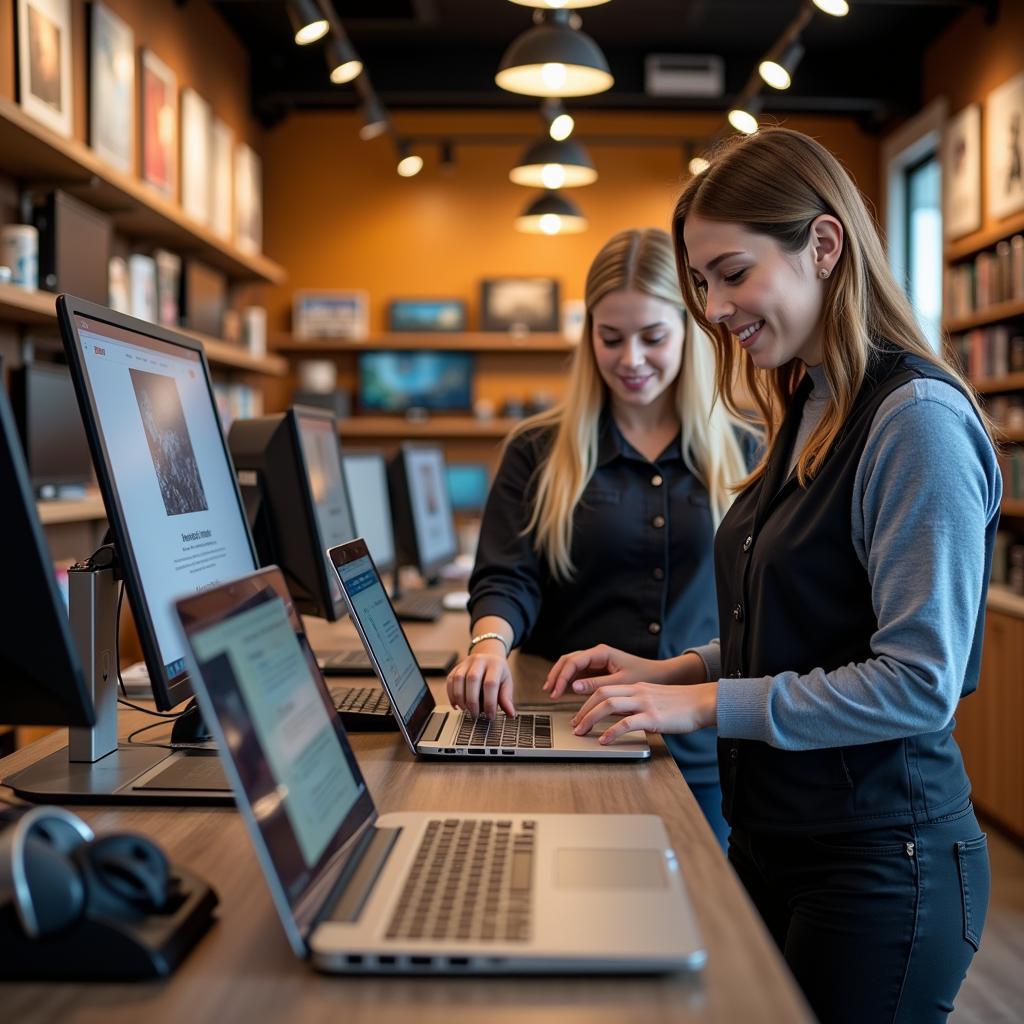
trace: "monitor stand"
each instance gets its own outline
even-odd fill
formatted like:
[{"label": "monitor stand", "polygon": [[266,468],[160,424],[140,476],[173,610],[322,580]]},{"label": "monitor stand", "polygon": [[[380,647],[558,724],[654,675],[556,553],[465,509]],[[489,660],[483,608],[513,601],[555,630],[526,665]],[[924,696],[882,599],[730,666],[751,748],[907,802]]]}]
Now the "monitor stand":
[{"label": "monitor stand", "polygon": [[[96,804],[116,803],[234,805],[233,796],[214,751],[171,751],[164,746],[118,743],[117,700],[117,601],[116,562],[113,545],[104,545],[87,562],[75,564],[69,571],[69,604],[71,628],[86,676],[87,689],[95,707],[96,723],[93,727],[70,727],[68,745],[1,781],[24,800],[41,803]],[[197,708],[186,717],[199,714]],[[178,741],[173,732],[171,742]]]}]

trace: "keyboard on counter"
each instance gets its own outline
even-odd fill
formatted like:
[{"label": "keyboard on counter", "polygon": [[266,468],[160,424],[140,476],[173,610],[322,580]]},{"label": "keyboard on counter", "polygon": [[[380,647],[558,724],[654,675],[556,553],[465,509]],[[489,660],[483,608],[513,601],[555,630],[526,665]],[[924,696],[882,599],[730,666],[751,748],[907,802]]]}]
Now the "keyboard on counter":
[{"label": "keyboard on counter", "polygon": [[[358,676],[375,675],[368,656],[362,648],[359,649],[317,652],[316,657],[322,671],[325,675],[346,676]],[[447,675],[458,659],[458,653],[453,650],[423,650],[416,653],[416,660],[422,672],[426,675]]]},{"label": "keyboard on counter", "polygon": [[398,728],[386,694],[381,688],[373,686],[366,687],[329,687],[332,700],[345,728],[351,731],[392,731]]}]

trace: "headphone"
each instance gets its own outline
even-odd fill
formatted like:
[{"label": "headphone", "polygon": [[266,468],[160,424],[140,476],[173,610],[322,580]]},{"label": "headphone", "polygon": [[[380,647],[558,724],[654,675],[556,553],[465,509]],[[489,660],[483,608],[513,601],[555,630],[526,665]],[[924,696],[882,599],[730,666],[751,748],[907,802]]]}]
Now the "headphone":
[{"label": "headphone", "polygon": [[87,916],[138,919],[146,915],[174,909],[179,881],[171,875],[165,854],[154,842],[140,835],[129,833],[112,834],[96,838],[90,827],[80,818],[61,807],[37,807],[26,812],[0,835],[0,915],[10,904],[25,936],[34,940],[61,932]]}]

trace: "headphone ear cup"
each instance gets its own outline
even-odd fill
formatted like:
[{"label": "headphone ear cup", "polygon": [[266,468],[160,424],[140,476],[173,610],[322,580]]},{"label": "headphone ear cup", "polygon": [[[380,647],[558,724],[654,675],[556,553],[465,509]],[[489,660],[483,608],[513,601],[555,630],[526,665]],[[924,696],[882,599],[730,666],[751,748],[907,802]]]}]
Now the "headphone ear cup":
[{"label": "headphone ear cup", "polygon": [[67,856],[44,839],[31,835],[26,840],[24,850],[24,880],[27,887],[33,920],[27,919],[20,904],[18,908],[23,927],[31,937],[43,937],[60,931],[77,921],[82,913],[85,900],[85,890],[77,865]]},{"label": "headphone ear cup", "polygon": [[169,866],[163,851],[152,841],[138,834],[120,833],[101,837],[77,850],[74,855],[86,880],[89,909],[102,913],[121,914],[128,912],[144,914],[162,910],[168,901],[170,876]]}]

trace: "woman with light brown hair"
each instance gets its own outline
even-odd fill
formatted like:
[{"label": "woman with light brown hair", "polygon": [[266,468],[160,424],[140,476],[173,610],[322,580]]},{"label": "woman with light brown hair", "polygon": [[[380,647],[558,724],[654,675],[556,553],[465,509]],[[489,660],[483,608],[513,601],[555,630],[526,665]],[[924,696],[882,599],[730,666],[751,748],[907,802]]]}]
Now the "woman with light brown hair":
[{"label": "woman with light brown hair", "polygon": [[[469,655],[449,674],[448,691],[451,702],[472,712],[514,714],[514,681],[506,658],[513,647],[552,661],[569,649],[608,640],[650,657],[672,657],[717,629],[711,550],[714,530],[732,499],[732,486],[748,473],[738,422],[714,401],[714,356],[709,340],[684,313],[671,238],[663,230],[628,230],[613,237],[595,257],[586,280],[584,334],[573,358],[566,399],[552,410],[525,421],[509,439],[485,509],[475,569],[470,582],[471,647]],[[670,740],[670,748],[721,842],[724,834],[713,729]]]},{"label": "woman with light brown hair", "polygon": [[856,187],[832,153],[801,133],[776,128],[731,143],[685,188],[675,210],[674,239],[687,308],[716,346],[718,385],[727,408],[733,408],[736,360],[765,423],[767,449],[720,525],[714,545],[721,639],[666,661],[644,660],[604,646],[567,655],[552,669],[547,685],[557,698],[568,686],[590,697],[575,719],[581,735],[612,714],[621,717],[601,735],[604,743],[635,727],[673,735],[716,724],[731,861],[822,1022],[940,1021],[946,1018],[981,936],[990,888],[987,849],[971,807],[969,782],[953,734],[956,703],[977,686],[987,586],[1002,485],[986,418],[960,372],[930,349],[890,271],[873,222]]}]

